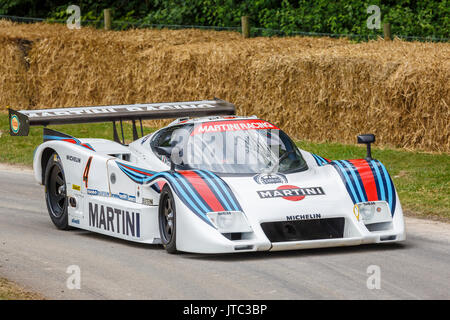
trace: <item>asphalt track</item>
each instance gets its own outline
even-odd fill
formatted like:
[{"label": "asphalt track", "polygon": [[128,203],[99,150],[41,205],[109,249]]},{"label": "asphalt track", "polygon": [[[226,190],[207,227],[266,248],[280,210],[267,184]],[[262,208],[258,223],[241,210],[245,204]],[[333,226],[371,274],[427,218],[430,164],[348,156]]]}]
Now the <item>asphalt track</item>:
[{"label": "asphalt track", "polygon": [[[406,218],[407,240],[401,244],[363,246],[295,251],[224,255],[201,255],[191,254],[169,255],[159,246],[140,245],[84,231],[59,231],[51,223],[44,202],[44,190],[34,180],[30,170],[0,165],[0,275],[18,283],[26,288],[36,291],[51,299],[450,299],[450,224]],[[70,275],[66,272],[69,265],[78,265],[81,271],[81,288],[69,290],[65,284]],[[371,265],[380,266],[381,289],[367,289],[367,269]]]}]

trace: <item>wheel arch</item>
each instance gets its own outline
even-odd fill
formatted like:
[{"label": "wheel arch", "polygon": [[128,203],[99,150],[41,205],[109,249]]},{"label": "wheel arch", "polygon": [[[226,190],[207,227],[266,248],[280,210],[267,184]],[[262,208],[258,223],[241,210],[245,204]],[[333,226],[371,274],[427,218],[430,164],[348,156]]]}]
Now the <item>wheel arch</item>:
[{"label": "wheel arch", "polygon": [[40,166],[41,172],[40,176],[41,180],[40,181],[42,185],[44,183],[45,175],[45,171],[48,161],[50,158],[52,154],[56,152],[55,149],[54,149],[50,147],[46,147],[42,152],[41,154],[40,161]]}]

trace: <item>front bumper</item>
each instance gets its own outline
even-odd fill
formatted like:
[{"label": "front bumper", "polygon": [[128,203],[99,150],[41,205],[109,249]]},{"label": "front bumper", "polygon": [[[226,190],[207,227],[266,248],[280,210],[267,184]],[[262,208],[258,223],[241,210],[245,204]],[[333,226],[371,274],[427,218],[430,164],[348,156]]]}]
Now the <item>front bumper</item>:
[{"label": "front bumper", "polygon": [[[268,236],[261,226],[265,222],[279,222],[288,223],[292,221],[253,221],[252,226],[253,232],[244,234],[236,240],[231,240],[204,223],[198,223],[198,218],[193,215],[186,215],[180,216],[180,221],[177,221],[177,227],[180,223],[177,234],[177,250],[196,253],[228,253],[262,251],[270,251],[293,250],[330,247],[351,246],[364,244],[387,243],[397,242],[405,240],[405,233],[403,217],[401,210],[397,210],[390,225],[386,225],[379,228],[367,227],[352,215],[342,216],[344,215],[327,216],[322,218],[331,219],[339,218],[346,220],[341,234],[337,233],[331,238],[325,238],[309,240],[304,238],[299,241],[283,241],[282,237],[273,242],[273,237]],[[306,222],[312,220],[301,220]]]}]

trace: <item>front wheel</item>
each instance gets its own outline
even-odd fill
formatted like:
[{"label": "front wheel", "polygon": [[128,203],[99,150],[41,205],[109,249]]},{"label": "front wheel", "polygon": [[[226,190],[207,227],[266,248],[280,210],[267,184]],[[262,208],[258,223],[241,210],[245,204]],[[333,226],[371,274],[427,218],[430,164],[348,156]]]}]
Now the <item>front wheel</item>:
[{"label": "front wheel", "polygon": [[63,168],[61,161],[57,153],[55,153],[49,158],[45,172],[45,194],[46,202],[49,214],[52,221],[58,229],[65,230],[71,229],[68,223],[68,206],[66,184]]},{"label": "front wheel", "polygon": [[170,187],[166,184],[163,188],[161,192],[159,204],[159,226],[161,241],[163,245],[167,252],[172,254],[177,253],[176,244],[176,211],[174,197]]}]

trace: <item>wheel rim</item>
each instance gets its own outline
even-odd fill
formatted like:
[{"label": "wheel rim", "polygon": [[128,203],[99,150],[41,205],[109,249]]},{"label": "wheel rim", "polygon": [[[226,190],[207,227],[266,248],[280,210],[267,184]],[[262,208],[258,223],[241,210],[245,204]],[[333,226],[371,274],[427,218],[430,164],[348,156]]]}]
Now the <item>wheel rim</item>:
[{"label": "wheel rim", "polygon": [[164,239],[163,239],[165,243],[169,243],[171,240],[173,235],[174,229],[174,214],[173,205],[172,201],[168,195],[166,195],[163,202],[162,214],[161,218],[162,228],[162,235]]},{"label": "wheel rim", "polygon": [[58,165],[54,165],[51,170],[49,181],[48,192],[50,203],[51,208],[51,212],[54,217],[58,218],[62,216],[64,212],[66,199],[67,199],[66,194],[66,186],[64,176],[62,171]]}]

